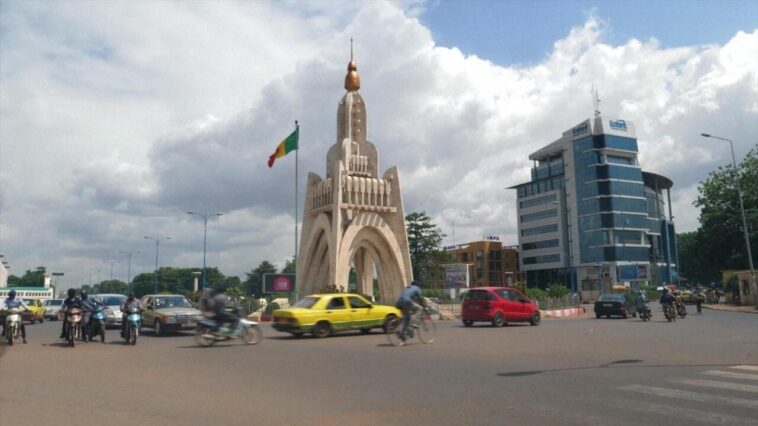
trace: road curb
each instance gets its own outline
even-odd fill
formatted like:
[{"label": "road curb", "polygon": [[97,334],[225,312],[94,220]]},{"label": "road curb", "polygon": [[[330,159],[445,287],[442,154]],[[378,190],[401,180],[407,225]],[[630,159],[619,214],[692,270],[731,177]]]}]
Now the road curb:
[{"label": "road curb", "polygon": [[540,310],[541,316],[544,318],[561,318],[576,317],[580,317],[585,315],[586,311],[584,307],[580,307],[576,308],[569,308],[554,310]]},{"label": "road curb", "polygon": [[754,314],[758,314],[758,309],[752,306],[735,306],[719,305],[715,305],[701,304],[702,308],[705,309],[717,311],[728,312],[747,313]]}]

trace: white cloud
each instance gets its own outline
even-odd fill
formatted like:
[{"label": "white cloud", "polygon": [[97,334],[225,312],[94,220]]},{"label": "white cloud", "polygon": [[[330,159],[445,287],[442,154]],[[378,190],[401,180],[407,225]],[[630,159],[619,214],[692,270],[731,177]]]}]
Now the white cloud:
[{"label": "white cloud", "polygon": [[[758,133],[758,31],[737,34],[724,45],[661,48],[657,40],[630,40],[618,46],[605,43],[606,23],[592,15],[569,32],[542,61],[529,66],[498,64],[435,44],[432,33],[417,20],[426,3],[412,0],[391,3],[315,2],[298,9],[286,3],[87,3],[87,14],[81,13],[82,3],[10,3],[3,8],[0,65],[0,188],[0,247],[18,274],[41,263],[67,272],[66,279],[82,280],[122,250],[143,252],[133,259],[132,274],[153,269],[154,247],[143,235],[170,235],[174,239],[161,246],[161,263],[195,267],[202,263],[202,222],[183,213],[189,209],[226,212],[225,216],[208,223],[208,262],[228,274],[243,275],[264,259],[282,264],[293,252],[293,157],[280,159],[272,170],[263,165],[278,141],[291,131],[295,118],[301,123],[301,187],[309,170],[324,175],[326,149],[335,141],[336,105],[341,97],[350,36],[354,38],[363,96],[367,104],[369,137],[379,148],[381,170],[398,164],[408,211],[427,211],[450,237],[454,220],[457,243],[495,233],[508,243],[516,243],[515,195],[506,187],[529,179],[529,153],[559,137],[562,131],[592,114],[590,86],[599,88],[603,113],[636,122],[643,168],[673,179],[672,201],[679,231],[697,227],[697,212],[691,203],[708,171],[729,161],[729,148],[698,137],[701,131],[733,137],[738,155],[745,155]],[[123,280],[126,264],[116,266]]]}]

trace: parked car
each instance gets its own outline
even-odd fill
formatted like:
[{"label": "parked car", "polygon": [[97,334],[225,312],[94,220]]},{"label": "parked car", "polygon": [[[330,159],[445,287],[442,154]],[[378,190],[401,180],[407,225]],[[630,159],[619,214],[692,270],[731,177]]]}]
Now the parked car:
[{"label": "parked car", "polygon": [[24,299],[24,303],[28,306],[28,310],[24,311],[21,311],[21,315],[22,321],[26,321],[33,324],[38,321],[40,322],[44,322],[45,309],[41,300],[37,299]]},{"label": "parked car", "polygon": [[462,313],[461,317],[464,325],[468,327],[477,322],[488,322],[497,327],[503,326],[510,322],[529,322],[535,326],[539,324],[541,317],[538,307],[519,291],[508,287],[478,287],[468,291],[462,303]]},{"label": "parked car", "polygon": [[91,296],[102,303],[107,307],[106,312],[106,327],[111,326],[116,326],[120,327],[122,323],[122,314],[120,309],[121,303],[127,299],[126,295],[118,294],[97,294]]},{"label": "parked car", "polygon": [[194,307],[188,299],[182,295],[145,295],[141,300],[142,310],[142,327],[154,328],[154,333],[159,336],[171,331],[186,330],[194,330],[198,321],[202,318],[202,312]]},{"label": "parked car", "polygon": [[44,317],[49,320],[53,321],[58,320],[58,315],[63,303],[64,299],[49,299],[44,301],[45,310]]},{"label": "parked car", "polygon": [[620,316],[627,319],[630,316],[636,316],[636,311],[634,305],[625,293],[608,293],[600,296],[594,305],[594,311],[597,319],[605,315],[607,319],[613,316]]},{"label": "parked car", "polygon": [[278,331],[290,333],[298,338],[306,333],[311,333],[317,337],[325,337],[335,332],[354,330],[359,330],[363,333],[368,333],[374,328],[384,328],[390,319],[403,316],[401,311],[394,307],[372,303],[360,295],[347,293],[337,293],[333,294],[316,294],[307,296],[298,302],[290,308],[274,310],[273,315],[273,327]]}]

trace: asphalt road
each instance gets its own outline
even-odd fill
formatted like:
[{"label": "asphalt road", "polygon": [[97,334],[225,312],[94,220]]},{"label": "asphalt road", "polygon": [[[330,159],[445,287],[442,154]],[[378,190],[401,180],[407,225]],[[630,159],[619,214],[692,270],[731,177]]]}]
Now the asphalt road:
[{"label": "asphalt road", "polygon": [[437,342],[427,345],[417,343],[398,348],[389,345],[384,334],[348,334],[323,339],[290,337],[264,325],[265,339],[253,347],[229,342],[210,348],[197,348],[190,333],[155,338],[148,329],[133,348],[119,343],[116,330],[109,330],[108,342],[64,347],[57,339],[60,322],[27,326],[30,344],[10,347],[0,343],[0,424],[74,424],[100,422],[110,425],[128,424],[240,425],[244,424],[377,425],[397,424],[430,425],[474,424],[491,425],[758,425],[758,314],[709,311],[672,323],[664,322],[657,309],[653,321],[584,318],[543,321],[540,326],[512,325],[498,329],[487,326],[463,327],[458,321],[438,322]]}]

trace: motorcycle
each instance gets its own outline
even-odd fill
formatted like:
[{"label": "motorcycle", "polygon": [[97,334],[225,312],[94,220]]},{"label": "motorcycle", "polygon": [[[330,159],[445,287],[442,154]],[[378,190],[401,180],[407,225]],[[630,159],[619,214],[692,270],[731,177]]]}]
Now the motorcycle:
[{"label": "motorcycle", "polygon": [[675,307],[676,309],[676,313],[681,319],[685,318],[687,314],[686,309],[683,302],[678,302]]},{"label": "motorcycle", "polygon": [[676,316],[677,316],[675,308],[670,304],[662,304],[664,316],[668,321],[669,322],[676,321]]},{"label": "motorcycle", "polygon": [[17,308],[11,308],[5,312],[5,334],[4,338],[7,338],[8,344],[12,346],[14,344],[14,340],[18,339],[21,335],[20,329],[21,329],[20,325],[21,319],[20,314],[20,310]]},{"label": "motorcycle", "polygon": [[638,310],[639,317],[644,321],[650,321],[652,317],[650,305],[646,303],[644,307],[640,307]]},{"label": "motorcycle", "polygon": [[140,309],[134,308],[129,308],[126,313],[126,318],[124,319],[125,323],[126,321],[125,332],[122,336],[126,344],[130,344],[135,345],[138,337],[141,326],[141,320]]},{"label": "motorcycle", "polygon": [[81,324],[83,313],[81,308],[77,307],[71,307],[65,313],[66,317],[67,325],[66,339],[71,347],[75,347],[75,341],[82,338],[82,331]]},{"label": "motorcycle", "polygon": [[195,339],[200,346],[208,347],[213,345],[219,341],[238,339],[242,340],[243,343],[252,345],[258,343],[262,337],[262,331],[258,323],[245,319],[238,319],[236,327],[230,328],[223,324],[218,324],[218,322],[210,318],[204,318],[198,322],[196,329]]},{"label": "motorcycle", "polygon": [[106,325],[106,316],[105,309],[106,309],[103,305],[97,304],[94,308],[91,317],[90,332],[88,337],[91,342],[93,340],[94,336],[99,335],[101,340],[101,342],[105,343]]}]

